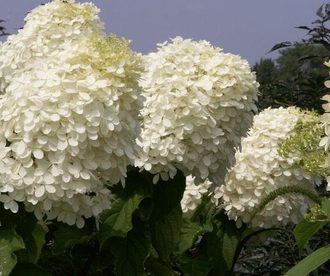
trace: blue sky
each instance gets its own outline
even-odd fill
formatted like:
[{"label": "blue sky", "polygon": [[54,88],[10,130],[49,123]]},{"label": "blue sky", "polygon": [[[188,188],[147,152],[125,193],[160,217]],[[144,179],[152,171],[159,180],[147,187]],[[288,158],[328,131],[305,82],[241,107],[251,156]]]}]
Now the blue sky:
[{"label": "blue sky", "polygon": [[[106,32],[111,32],[132,40],[132,47],[136,50],[145,53],[156,49],[156,44],[178,35],[188,38],[209,40],[213,44],[222,48],[227,52],[238,54],[253,64],[262,57],[273,57],[266,52],[276,43],[289,40],[290,41],[298,40],[304,36],[304,32],[294,28],[293,26],[308,25],[316,18],[315,12],[320,5],[329,1],[319,0],[95,0],[93,1],[101,10],[101,18],[105,22]],[[14,33],[22,26],[25,13],[36,6],[47,1],[33,0],[24,1],[20,0],[12,0],[8,1],[1,1],[0,18],[6,20],[6,26],[9,32]]]}]

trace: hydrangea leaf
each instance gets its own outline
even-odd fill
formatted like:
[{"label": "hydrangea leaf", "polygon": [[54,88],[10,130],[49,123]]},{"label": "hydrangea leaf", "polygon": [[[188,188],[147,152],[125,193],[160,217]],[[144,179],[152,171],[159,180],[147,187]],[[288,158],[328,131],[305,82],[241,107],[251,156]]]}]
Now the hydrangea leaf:
[{"label": "hydrangea leaf", "polygon": [[330,198],[325,198],[322,200],[321,207],[321,208],[328,217],[330,220]]},{"label": "hydrangea leaf", "polygon": [[300,223],[296,225],[294,231],[293,231],[297,244],[299,250],[301,253],[304,247],[311,237],[327,223],[319,221],[312,222],[305,219],[303,219]]},{"label": "hydrangea leaf", "polygon": [[143,196],[138,194],[134,194],[126,199],[118,198],[113,204],[112,209],[105,213],[109,216],[105,220],[101,230],[103,232],[107,231],[107,237],[116,236],[125,237],[128,231],[132,229],[133,226],[132,221],[132,216],[135,211],[142,200]]},{"label": "hydrangea leaf", "polygon": [[148,260],[147,267],[148,272],[152,273],[151,274],[151,275],[164,276],[173,276],[175,275],[171,268],[169,266],[154,259],[149,258]]},{"label": "hydrangea leaf", "polygon": [[65,252],[65,251],[70,249],[76,245],[81,244],[85,242],[90,240],[92,237],[92,233],[87,230],[86,228],[80,229],[79,229],[75,227],[71,227],[64,224],[60,224],[57,229],[54,233],[54,238],[55,242],[54,253],[58,253],[59,254]]},{"label": "hydrangea leaf", "polygon": [[34,224],[34,226],[31,231],[24,231],[24,235],[22,235],[25,245],[25,249],[17,252],[18,257],[20,262],[37,263],[38,260],[40,256],[43,245],[44,247],[45,241],[46,230],[39,224]]},{"label": "hydrangea leaf", "polygon": [[17,258],[14,252],[18,250],[23,249],[25,246],[23,240],[16,232],[13,228],[2,228],[0,231],[0,269],[1,275],[6,276],[8,276],[16,264],[17,262]]},{"label": "hydrangea leaf", "polygon": [[180,202],[182,198],[185,187],[185,176],[179,171],[174,178],[166,182],[160,181],[156,187],[153,195],[154,205],[152,215],[151,213],[150,226],[151,236],[153,245],[159,256],[162,261],[168,262],[171,254],[175,249],[180,239],[180,233],[182,222],[182,212]]},{"label": "hydrangea leaf", "polygon": [[203,233],[203,227],[197,223],[189,221],[190,220],[183,220],[181,230],[179,243],[177,245],[175,252],[175,254],[181,254],[183,253],[191,247],[197,236]]},{"label": "hydrangea leaf", "polygon": [[180,270],[182,271],[184,275],[189,276],[193,276],[198,275],[203,276],[207,276],[212,268],[212,264],[206,255],[201,255],[192,258],[187,256],[182,256],[179,261],[180,263]]},{"label": "hydrangea leaf", "polygon": [[309,275],[309,273],[313,271],[330,259],[330,245],[327,245],[315,251],[306,257],[295,266],[288,271],[288,272],[283,275],[286,276],[294,276],[298,275],[301,276],[305,276]]},{"label": "hydrangea leaf", "polygon": [[168,262],[171,254],[174,250],[176,246],[180,239],[180,231],[182,219],[182,213],[181,209],[179,205],[177,205],[177,208],[175,208],[170,212],[166,215],[162,216],[161,218],[155,219],[151,222],[151,233],[153,245],[155,248],[159,256],[162,261]]},{"label": "hydrangea leaf", "polygon": [[116,194],[117,198],[114,202],[110,210],[106,211],[102,216],[103,223],[102,223],[100,231],[100,238],[102,242],[111,237],[116,236],[121,237],[125,237],[129,231],[133,228],[132,218],[134,213],[137,209],[142,201],[144,199],[150,196],[152,187],[151,177],[146,173],[140,173],[136,171],[129,171],[127,179],[125,189],[120,187]]},{"label": "hydrangea leaf", "polygon": [[245,233],[244,227],[238,229],[233,221],[228,221],[227,217],[223,215],[219,215],[214,222],[214,228],[212,232],[206,234],[207,246],[208,250],[208,254],[213,260],[213,275],[229,275],[232,270],[235,259],[239,248],[240,242],[244,237]]},{"label": "hydrangea leaf", "polygon": [[144,271],[144,263],[149,253],[150,245],[150,240],[145,229],[145,225],[140,222],[137,222],[132,230],[128,232],[126,238],[116,237],[111,238],[111,245],[110,249],[115,259],[114,261],[115,269],[115,275],[120,276],[129,276],[146,275]]}]

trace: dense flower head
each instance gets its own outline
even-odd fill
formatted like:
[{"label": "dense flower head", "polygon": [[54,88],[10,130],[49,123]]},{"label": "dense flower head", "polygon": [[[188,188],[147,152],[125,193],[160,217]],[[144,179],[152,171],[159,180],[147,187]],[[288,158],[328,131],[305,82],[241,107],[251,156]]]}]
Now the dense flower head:
[{"label": "dense flower head", "polygon": [[188,216],[189,216],[194,213],[194,212],[201,203],[202,201],[203,195],[210,193],[210,188],[213,184],[208,180],[207,180],[201,183],[195,183],[195,178],[190,175],[186,177],[186,187],[181,202],[181,206],[183,213],[184,213]]},{"label": "dense flower head", "polygon": [[177,37],[170,42],[160,45],[158,51],[145,56],[146,69],[141,78],[141,85],[146,99],[141,113],[143,118],[141,135],[138,140],[138,144],[143,148],[144,154],[136,164],[164,178],[175,175],[177,167],[187,175],[192,174],[200,183],[207,178],[220,185],[227,168],[232,162],[234,154],[234,147],[239,144],[241,136],[246,132],[252,120],[258,85],[255,78],[249,67],[248,62],[235,55],[223,53],[221,49],[212,46],[206,41],[194,41]]},{"label": "dense flower head", "polygon": [[[327,156],[324,165],[325,168],[329,171],[327,175],[326,174],[328,184],[327,187],[327,191],[330,191],[330,156],[329,152],[330,138],[330,95],[326,95],[321,99],[327,102],[323,104],[323,108],[325,112],[321,117],[321,120],[324,126],[324,130],[325,134],[320,143],[320,146],[324,147],[325,151],[327,152]],[[325,82],[325,86],[330,89],[330,80],[329,80]],[[330,67],[330,61],[329,61],[324,64],[329,67]]]},{"label": "dense flower head", "polygon": [[276,226],[285,225],[290,222],[297,223],[310,206],[311,202],[307,197],[297,193],[291,193],[278,196],[267,204],[263,209],[256,213],[255,212],[264,198],[272,192],[279,188],[288,186],[303,187],[313,190],[314,185],[314,181],[313,177],[303,170],[293,165],[300,158],[297,156],[283,157],[279,152],[279,146],[282,141],[294,134],[294,130],[296,125],[299,120],[306,121],[315,119],[312,115],[303,112],[296,108],[292,107],[286,109],[281,107],[276,109],[266,109],[254,117],[253,126],[248,132],[248,136],[242,139],[241,149],[235,153],[236,163],[228,172],[226,176],[225,185],[217,188],[214,193],[214,197],[218,203],[225,211],[230,219],[235,220],[238,226],[245,222],[254,228],[260,227],[265,228]]},{"label": "dense flower head", "polygon": [[4,93],[6,86],[10,83],[12,78],[23,73],[27,70],[32,70],[41,63],[45,59],[59,61],[66,58],[69,51],[75,52],[85,41],[89,40],[92,35],[101,35],[103,26],[98,16],[99,10],[96,6],[90,3],[76,4],[72,1],[66,1],[56,0],[36,8],[26,15],[24,28],[18,30],[18,34],[9,36],[7,41],[2,44],[0,48],[0,93]]},{"label": "dense flower head", "polygon": [[[0,100],[0,201],[4,202],[6,208],[16,212],[18,207],[16,202],[23,202],[28,210],[34,211],[38,219],[44,216],[78,226],[83,226],[83,217],[97,216],[101,211],[110,207],[111,193],[102,183],[114,184],[125,180],[127,167],[135,158],[137,147],[135,140],[139,133],[140,126],[137,118],[141,107],[141,101],[138,80],[142,68],[140,55],[130,50],[128,41],[112,36],[104,38],[99,30],[95,33],[90,32],[89,38],[70,40],[78,34],[86,36],[86,29],[90,28],[90,20],[97,21],[94,17],[95,6],[91,5],[69,3],[68,10],[64,9],[65,2],[55,1],[32,12],[43,18],[57,16],[63,21],[78,22],[80,33],[67,35],[73,47],[58,49],[58,58],[51,54],[41,53],[39,58],[32,59],[33,67],[25,64],[25,58],[17,58],[18,69],[19,73],[6,71],[5,67],[0,67],[1,74],[5,77],[7,73],[12,75]],[[49,22],[54,34],[62,34],[62,23],[56,28]],[[42,48],[47,48],[53,42],[52,38],[41,41]],[[65,15],[57,14],[61,7]],[[15,38],[17,45],[20,38],[18,34]],[[63,43],[66,38],[61,37]],[[29,44],[25,47],[33,47]],[[28,40],[25,36],[23,41]]]}]

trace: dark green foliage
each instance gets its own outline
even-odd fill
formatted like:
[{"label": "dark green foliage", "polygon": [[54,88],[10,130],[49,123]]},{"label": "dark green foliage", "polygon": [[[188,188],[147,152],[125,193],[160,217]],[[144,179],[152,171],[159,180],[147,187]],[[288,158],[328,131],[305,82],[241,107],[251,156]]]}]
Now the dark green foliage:
[{"label": "dark green foliage", "polygon": [[118,237],[111,239],[110,246],[112,254],[114,257],[114,261],[115,275],[122,276],[133,276],[146,275],[144,268],[144,264],[149,252],[151,245],[150,239],[146,225],[140,222],[137,222],[132,230],[128,232],[125,238]]},{"label": "dark green foliage", "polygon": [[3,25],[3,24],[5,21],[0,19],[0,25],[1,23],[0,28],[0,36],[6,36],[10,34],[6,32],[6,29]]},{"label": "dark green foliage", "polygon": [[322,112],[322,102],[321,97],[327,93],[327,89],[324,85],[325,80],[327,80],[329,74],[329,70],[323,63],[329,59],[330,55],[330,51],[322,46],[309,45],[296,43],[291,48],[287,48],[279,51],[280,55],[276,60],[266,59],[261,59],[253,68],[257,75],[257,80],[260,84],[260,93],[258,106],[260,110],[269,107],[289,106],[294,105],[303,108]]},{"label": "dark green foliage", "polygon": [[296,28],[307,31],[306,38],[298,42],[284,42],[276,44],[270,51],[279,50],[279,57],[273,61],[268,59],[262,60],[255,65],[254,69],[257,73],[257,79],[261,84],[260,88],[261,96],[259,99],[259,107],[261,110],[270,106],[274,107],[295,105],[307,109],[313,109],[321,113],[323,112],[321,97],[326,94],[327,90],[324,85],[324,81],[328,79],[329,73],[329,68],[322,64],[330,59],[330,29],[327,27],[330,19],[330,3],[320,6],[316,13],[317,19],[309,26],[299,26]]},{"label": "dark green foliage", "polygon": [[10,227],[2,227],[0,230],[0,270],[1,271],[3,275],[7,276],[15,266],[17,262],[17,256],[13,253],[16,251],[24,248],[25,246],[22,238],[16,233],[14,228]]}]

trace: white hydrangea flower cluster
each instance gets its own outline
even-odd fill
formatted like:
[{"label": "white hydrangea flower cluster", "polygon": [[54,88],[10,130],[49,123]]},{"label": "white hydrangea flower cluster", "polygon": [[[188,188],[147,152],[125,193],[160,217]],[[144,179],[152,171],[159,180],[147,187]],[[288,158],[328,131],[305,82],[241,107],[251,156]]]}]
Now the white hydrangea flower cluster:
[{"label": "white hydrangea flower cluster", "polygon": [[143,120],[141,135],[138,140],[138,144],[143,148],[144,154],[136,163],[140,167],[157,174],[155,182],[160,175],[164,180],[175,175],[177,167],[187,175],[192,174],[201,182],[207,178],[214,183],[221,184],[227,168],[232,162],[234,155],[234,147],[239,144],[241,136],[245,134],[252,121],[258,87],[255,76],[249,68],[248,62],[235,55],[223,53],[221,49],[213,47],[206,41],[194,41],[177,37],[169,43],[166,42],[160,46],[157,52],[145,56],[146,69],[141,79],[141,84],[146,99],[142,113]]},{"label": "white hydrangea flower cluster", "polygon": [[186,216],[190,216],[196,209],[200,204],[202,200],[203,195],[207,194],[212,184],[209,180],[207,180],[200,184],[195,183],[195,178],[190,175],[186,177],[186,186],[181,203],[182,212],[186,214]]},{"label": "white hydrangea flower cluster", "polygon": [[76,4],[71,0],[65,2],[60,0],[55,0],[50,3],[40,6],[28,13],[25,19],[25,26],[17,32],[18,34],[9,36],[6,42],[3,43],[0,48],[0,93],[4,93],[6,88],[13,78],[35,68],[46,59],[50,62],[51,60],[58,63],[63,59],[66,59],[69,51],[74,52],[79,49],[82,44],[90,39],[91,35],[102,35],[103,25],[98,16],[99,10],[96,6],[90,3]]},{"label": "white hydrangea flower cluster", "polygon": [[274,109],[267,109],[255,116],[252,128],[248,131],[248,136],[242,139],[240,151],[236,152],[236,164],[231,168],[226,176],[225,185],[216,188],[214,192],[214,199],[225,211],[230,219],[236,221],[239,228],[244,222],[255,228],[269,228],[274,226],[285,225],[290,222],[297,223],[306,212],[312,202],[307,198],[300,194],[292,193],[279,196],[274,200],[268,203],[263,210],[255,214],[256,208],[267,195],[278,188],[287,186],[296,185],[313,189],[314,185],[313,178],[300,169],[293,166],[296,157],[284,158],[279,153],[279,142],[285,139],[294,133],[295,126],[299,119],[304,120],[308,120],[308,115],[294,107],[282,108]]},{"label": "white hydrangea flower cluster", "polygon": [[[323,108],[325,112],[321,117],[321,121],[322,121],[324,125],[325,135],[320,142],[320,146],[324,147],[325,151],[329,151],[330,141],[330,95],[326,95],[321,99],[327,102],[321,106],[323,107]],[[325,168],[330,168],[330,156],[329,154],[327,160],[326,158],[326,163],[324,164]],[[327,187],[327,191],[330,191],[330,176],[329,174],[326,178],[328,183]],[[325,86],[330,89],[330,82],[329,80],[325,82]],[[324,64],[329,67],[330,67],[330,59],[329,61]]]},{"label": "white hydrangea flower cluster", "polygon": [[[139,133],[138,113],[141,107],[140,91],[137,79],[142,69],[140,56],[129,49],[127,41],[113,36],[107,38],[103,37],[97,17],[98,10],[91,4],[78,4],[55,1],[35,9],[26,19],[26,27],[2,46],[1,53],[6,56],[4,49],[9,49],[7,58],[2,58],[0,73],[6,83],[0,102],[0,198],[6,208],[16,212],[18,208],[17,202],[23,202],[28,210],[34,211],[36,216],[41,219],[44,215],[48,218],[83,227],[85,218],[97,215],[105,209],[110,208],[111,193],[101,182],[108,181],[113,184],[120,181],[124,182],[127,167],[135,158],[137,147],[135,140]],[[17,53],[14,63],[17,70],[10,71],[5,63],[11,59]],[[23,50],[22,44],[31,51]]]}]

